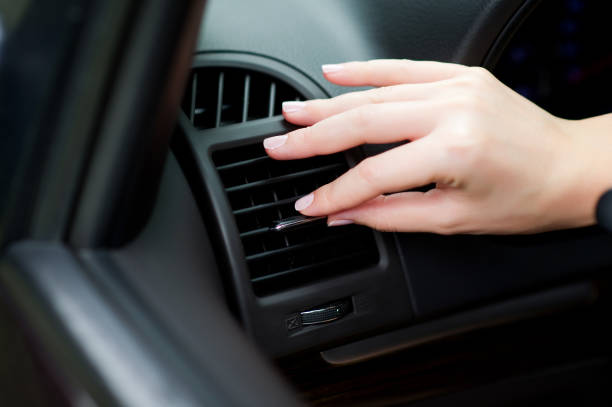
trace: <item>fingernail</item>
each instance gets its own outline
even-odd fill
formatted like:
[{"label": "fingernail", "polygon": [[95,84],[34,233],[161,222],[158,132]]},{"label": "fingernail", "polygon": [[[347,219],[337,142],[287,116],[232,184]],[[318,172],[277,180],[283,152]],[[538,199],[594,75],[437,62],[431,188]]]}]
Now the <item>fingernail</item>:
[{"label": "fingernail", "polygon": [[298,111],[302,110],[305,106],[305,102],[295,101],[288,101],[282,103],[282,110],[287,113],[297,112]]},{"label": "fingernail", "polygon": [[311,193],[299,199],[295,202],[295,210],[300,211],[304,210],[305,209],[312,204],[312,203],[314,199],[314,195],[315,194]]},{"label": "fingernail", "polygon": [[340,64],[324,64],[326,65],[322,65],[322,69],[323,73],[329,74],[330,73],[334,73],[342,70],[343,68],[344,70],[344,66]]},{"label": "fingernail", "polygon": [[277,136],[271,137],[264,139],[263,144],[265,149],[272,150],[280,147],[286,143],[287,137],[286,135],[280,135],[282,136]]},{"label": "fingernail", "polygon": [[352,224],[355,223],[351,220],[337,219],[338,220],[333,220],[328,223],[328,226],[332,227],[335,226],[340,226]]}]

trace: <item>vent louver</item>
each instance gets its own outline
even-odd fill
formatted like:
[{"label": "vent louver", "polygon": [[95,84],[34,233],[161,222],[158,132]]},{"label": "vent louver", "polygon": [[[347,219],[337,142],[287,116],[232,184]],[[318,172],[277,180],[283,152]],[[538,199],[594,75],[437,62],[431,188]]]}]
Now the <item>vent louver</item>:
[{"label": "vent louver", "polygon": [[274,221],[297,215],[293,207],[295,200],[322,185],[329,182],[348,169],[344,155],[339,154],[292,161],[276,161],[269,158],[261,144],[261,143],[220,151],[213,153],[213,160],[223,183],[235,217],[244,249],[255,294],[260,296],[299,286],[329,277],[358,270],[377,263],[379,255],[372,231],[366,228],[354,225],[330,228],[323,222],[314,223],[286,232],[276,232],[268,230]]},{"label": "vent louver", "polygon": [[199,129],[207,129],[281,115],[281,102],[292,100],[304,100],[303,96],[287,84],[266,74],[238,68],[202,67],[193,69],[181,107],[194,126]]}]

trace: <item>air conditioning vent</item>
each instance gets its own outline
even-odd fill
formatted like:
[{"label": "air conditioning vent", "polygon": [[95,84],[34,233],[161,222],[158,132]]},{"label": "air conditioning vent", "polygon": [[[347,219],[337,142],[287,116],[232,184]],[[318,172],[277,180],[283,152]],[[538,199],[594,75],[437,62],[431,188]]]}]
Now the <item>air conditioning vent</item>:
[{"label": "air conditioning vent", "polygon": [[339,154],[292,161],[276,161],[269,158],[261,143],[215,152],[213,160],[223,183],[239,230],[255,294],[260,296],[303,285],[307,283],[358,270],[377,263],[379,256],[372,230],[354,225],[330,228],[323,222],[317,222],[286,232],[276,232],[269,229],[274,221],[297,215],[294,209],[294,202],[300,197],[329,182],[349,168],[344,155]]},{"label": "air conditioning vent", "polygon": [[292,100],[303,100],[304,98],[299,92],[283,82],[263,73],[237,68],[201,67],[193,70],[191,76],[182,105],[183,110],[197,129],[206,129],[281,115],[281,102]]}]

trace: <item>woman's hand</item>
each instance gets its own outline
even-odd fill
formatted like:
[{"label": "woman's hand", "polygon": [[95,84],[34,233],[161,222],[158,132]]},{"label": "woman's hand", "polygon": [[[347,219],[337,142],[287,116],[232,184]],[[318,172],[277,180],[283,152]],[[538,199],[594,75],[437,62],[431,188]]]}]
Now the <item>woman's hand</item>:
[{"label": "woman's hand", "polygon": [[[332,226],[355,222],[386,231],[412,231],[442,233],[527,233],[593,224],[597,198],[612,184],[612,135],[612,118],[608,116],[582,121],[569,121],[554,117],[505,86],[484,69],[444,63],[391,60],[377,60],[324,66],[324,75],[330,82],[347,86],[375,86],[379,88],[339,96],[331,99],[284,103],[283,114],[288,121],[305,127],[285,135],[267,138],[263,143],[271,158],[286,160],[333,153],[363,144],[410,142],[364,160],[337,179],[296,202],[296,209],[303,214],[313,216],[328,215],[328,224]],[[400,192],[435,182],[437,187],[427,192]]]}]

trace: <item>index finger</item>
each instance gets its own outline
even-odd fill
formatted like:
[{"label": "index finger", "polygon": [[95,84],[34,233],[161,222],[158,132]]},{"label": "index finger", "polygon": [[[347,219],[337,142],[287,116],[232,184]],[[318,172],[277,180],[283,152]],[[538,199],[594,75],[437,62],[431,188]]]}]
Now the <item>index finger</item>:
[{"label": "index finger", "polygon": [[434,101],[417,102],[409,101],[363,106],[343,112],[323,120],[310,127],[302,128],[281,136],[277,136],[265,139],[263,143],[268,155],[275,159],[283,160],[305,158],[317,155],[331,154],[364,144],[380,144],[419,139],[432,131],[436,126],[439,116],[439,103]]}]

